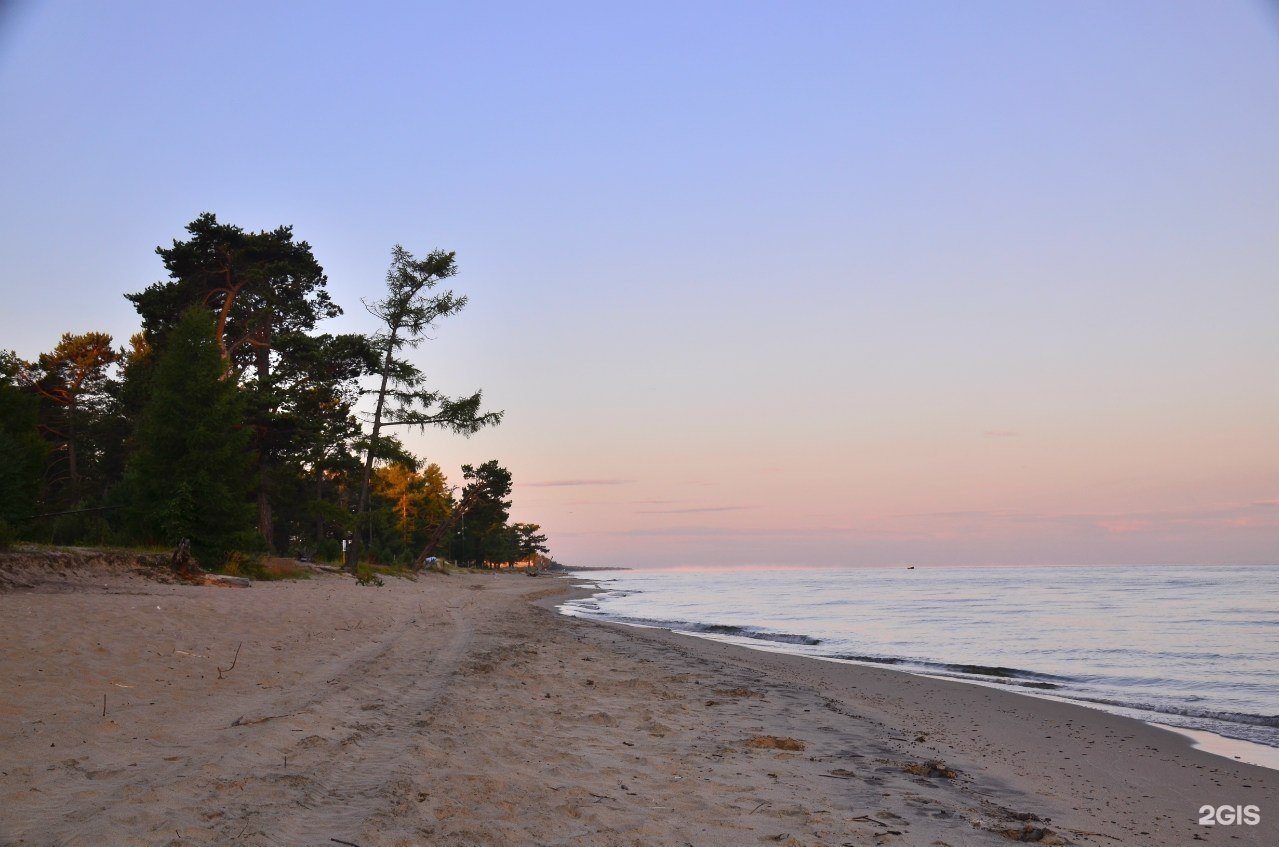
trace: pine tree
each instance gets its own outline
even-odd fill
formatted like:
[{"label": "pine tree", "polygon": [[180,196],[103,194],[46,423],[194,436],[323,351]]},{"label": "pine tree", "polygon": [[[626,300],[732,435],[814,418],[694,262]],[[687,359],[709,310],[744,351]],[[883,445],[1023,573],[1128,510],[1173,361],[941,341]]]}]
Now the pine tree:
[{"label": "pine tree", "polygon": [[135,529],[144,540],[172,545],[187,537],[198,561],[207,567],[221,566],[230,551],[253,545],[253,509],[249,496],[253,486],[251,434],[244,425],[243,397],[234,380],[223,379],[224,365],[214,334],[214,321],[207,309],[190,309],[176,325],[156,366],[150,399],[143,411],[136,432],[136,449],[128,464],[125,481]]},{"label": "pine tree", "polygon": [[37,429],[37,398],[22,391],[16,381],[21,365],[14,354],[0,351],[0,547],[6,546],[35,510],[41,475],[47,448]]},{"label": "pine tree", "polygon": [[[398,244],[392,250],[392,263],[387,275],[387,297],[365,307],[384,325],[372,341],[382,360],[374,375],[381,377],[379,388],[369,393],[376,397],[356,511],[359,522],[367,522],[371,476],[383,427],[405,426],[423,430],[433,426],[467,436],[500,422],[504,412],[480,412],[481,391],[466,397],[450,398],[438,391],[425,388],[426,377],[418,367],[397,355],[406,347],[418,348],[438,319],[458,313],[468,300],[449,291],[431,292],[438,283],[457,274],[454,252],[434,251],[420,261]],[[347,570],[356,573],[362,540],[358,526],[347,552]]]},{"label": "pine tree", "polygon": [[[316,339],[311,336],[318,322],[343,313],[327,294],[327,278],[306,241],[295,241],[291,226],[256,233],[222,222],[207,212],[188,225],[189,240],[173,242],[172,248],[156,248],[170,277],[137,293],[125,295],[137,308],[148,343],[163,351],[169,333],[187,309],[200,304],[215,315],[214,337],[228,378],[241,379],[248,421],[252,426],[256,464],[257,527],[267,544],[278,543],[273,511],[279,499],[272,486],[280,483],[279,474],[290,475],[288,448],[296,421],[292,413],[302,400],[299,395],[316,382],[317,374],[307,370],[307,365],[349,359],[357,377],[374,361],[361,336]],[[313,355],[322,343],[326,348],[322,357]]]}]

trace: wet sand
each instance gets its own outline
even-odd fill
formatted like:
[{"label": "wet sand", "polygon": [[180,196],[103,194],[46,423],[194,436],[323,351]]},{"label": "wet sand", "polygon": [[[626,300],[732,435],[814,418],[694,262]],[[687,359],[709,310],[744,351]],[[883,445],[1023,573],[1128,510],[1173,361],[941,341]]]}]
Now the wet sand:
[{"label": "wet sand", "polygon": [[[1198,752],[1180,735],[1082,707],[880,669],[821,662],[648,630],[594,624],[557,615],[549,607],[570,588],[565,580],[514,575],[430,576],[371,589],[339,575],[235,589],[160,584],[119,572],[58,574],[0,594],[1,698],[0,844],[47,845],[472,845],[999,845],[1013,837],[1086,845],[1279,844],[1279,773]],[[1260,805],[1261,825],[1203,827],[1195,822],[1201,804]]]}]

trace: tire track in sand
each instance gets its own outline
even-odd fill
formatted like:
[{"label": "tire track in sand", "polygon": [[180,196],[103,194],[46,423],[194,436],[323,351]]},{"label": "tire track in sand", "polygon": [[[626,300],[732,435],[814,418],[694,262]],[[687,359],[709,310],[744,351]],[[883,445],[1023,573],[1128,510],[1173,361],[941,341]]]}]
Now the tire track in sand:
[{"label": "tire track in sand", "polygon": [[[457,670],[474,646],[476,630],[501,609],[489,593],[483,604],[464,596],[457,606],[446,607],[448,631],[439,647],[430,650],[431,642],[439,645],[439,634],[427,639],[422,630],[409,625],[381,652],[345,670],[332,695],[311,705],[308,722],[348,729],[347,737],[314,743],[315,735],[297,740],[296,761],[308,768],[301,775],[297,766],[275,774],[259,775],[259,779],[291,788],[268,804],[254,803],[252,825],[244,839],[256,833],[264,844],[298,846],[332,844],[332,837],[360,844],[384,843],[391,837],[421,837],[413,799],[421,780],[420,741],[434,707],[449,690]],[[243,825],[228,819],[221,830],[234,837]]]}]

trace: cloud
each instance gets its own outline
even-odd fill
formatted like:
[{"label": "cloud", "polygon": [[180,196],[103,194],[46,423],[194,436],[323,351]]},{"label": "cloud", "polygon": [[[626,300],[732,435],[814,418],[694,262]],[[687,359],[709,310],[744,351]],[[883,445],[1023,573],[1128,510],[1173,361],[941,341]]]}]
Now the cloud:
[{"label": "cloud", "polygon": [[751,508],[747,506],[733,506],[694,507],[662,510],[640,510],[638,514],[681,514],[736,511]]},{"label": "cloud", "polygon": [[680,502],[676,500],[663,499],[655,500],[578,500],[565,502],[565,505],[580,506],[595,505],[616,506],[639,505],[665,505]]},{"label": "cloud", "polygon": [[1268,500],[1249,503],[1220,503],[1198,509],[1180,509],[1103,513],[1040,513],[1009,510],[984,510],[922,513],[897,515],[898,518],[923,520],[926,524],[942,524],[953,530],[981,531],[1004,526],[1056,525],[1065,527],[1099,529],[1109,534],[1122,534],[1163,531],[1185,527],[1207,527],[1250,528],[1279,526],[1279,516],[1273,514],[1273,506]]},{"label": "cloud", "polygon": [[531,487],[566,487],[589,486],[611,486],[629,484],[635,480],[623,479],[573,479],[571,480],[562,480],[516,483],[516,486]]},{"label": "cloud", "polygon": [[762,539],[821,539],[833,537],[863,539],[913,539],[919,537],[917,533],[841,526],[806,527],[729,527],[702,525],[685,525],[664,527],[603,530],[593,530],[571,533],[576,536],[680,538],[735,539],[739,538]]}]

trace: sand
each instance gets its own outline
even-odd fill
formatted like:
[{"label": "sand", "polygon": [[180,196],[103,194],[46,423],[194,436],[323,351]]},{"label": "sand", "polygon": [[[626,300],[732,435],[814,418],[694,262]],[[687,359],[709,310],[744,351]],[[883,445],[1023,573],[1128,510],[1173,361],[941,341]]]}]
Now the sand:
[{"label": "sand", "polygon": [[[25,575],[0,596],[3,696],[0,702],[0,844],[9,845],[485,845],[952,845],[1002,845],[1014,837],[1084,845],[1279,845],[1279,773],[1194,751],[1180,735],[1094,710],[948,681],[767,653],[655,631],[601,625],[558,616],[549,607],[570,588],[566,580],[515,575],[430,576],[368,588],[336,575],[238,589],[159,584],[118,568]],[[1201,804],[1259,805],[1261,825],[1203,827],[1195,822]]]}]

